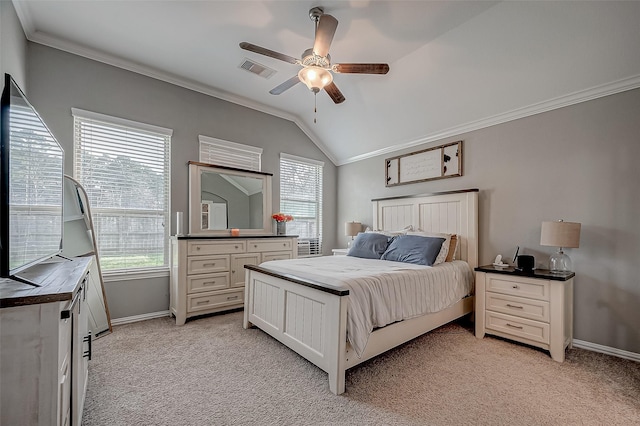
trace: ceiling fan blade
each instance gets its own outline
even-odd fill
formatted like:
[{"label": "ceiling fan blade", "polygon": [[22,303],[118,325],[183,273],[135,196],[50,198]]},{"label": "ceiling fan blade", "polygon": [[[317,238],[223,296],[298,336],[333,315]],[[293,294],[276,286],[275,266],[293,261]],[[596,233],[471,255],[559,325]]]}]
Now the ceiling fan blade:
[{"label": "ceiling fan blade", "polygon": [[282,83],[271,90],[270,91],[269,93],[274,95],[278,95],[282,93],[292,87],[296,85],[300,80],[297,74],[291,78]]},{"label": "ceiling fan blade", "polygon": [[334,102],[334,103],[339,104],[345,101],[346,98],[344,96],[341,92],[333,82],[331,82],[331,83],[324,87],[324,89]]},{"label": "ceiling fan blade", "polygon": [[336,30],[338,23],[337,19],[330,15],[324,14],[320,16],[316,32],[313,50],[314,53],[319,56],[326,57],[329,51],[330,46]]},{"label": "ceiling fan blade", "polygon": [[376,74],[387,74],[389,70],[388,64],[378,63],[342,63],[333,65],[332,70],[337,73],[353,73]]},{"label": "ceiling fan blade", "polygon": [[246,42],[241,42],[239,45],[242,49],[284,61],[292,64],[296,64],[299,62],[296,58],[277,52],[268,49]]}]

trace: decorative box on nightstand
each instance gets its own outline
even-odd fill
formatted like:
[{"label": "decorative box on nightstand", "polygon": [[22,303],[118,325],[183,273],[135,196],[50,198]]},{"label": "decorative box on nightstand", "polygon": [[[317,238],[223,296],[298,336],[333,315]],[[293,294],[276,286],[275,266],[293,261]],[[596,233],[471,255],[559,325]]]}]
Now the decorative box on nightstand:
[{"label": "decorative box on nightstand", "polygon": [[548,350],[553,360],[563,363],[566,348],[572,346],[573,324],[573,278],[576,273],[554,274],[547,270],[537,270],[527,273],[520,272],[511,267],[495,267],[490,265],[475,268],[476,273],[475,296],[476,338],[483,338],[485,334],[495,335]]},{"label": "decorative box on nightstand", "polygon": [[346,256],[349,250],[350,249],[346,248],[344,249],[332,249],[332,252],[334,256]]}]

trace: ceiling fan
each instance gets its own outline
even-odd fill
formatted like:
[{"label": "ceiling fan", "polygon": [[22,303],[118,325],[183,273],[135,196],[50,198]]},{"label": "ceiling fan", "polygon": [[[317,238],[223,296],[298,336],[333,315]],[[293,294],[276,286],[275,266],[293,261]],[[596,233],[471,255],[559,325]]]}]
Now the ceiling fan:
[{"label": "ceiling fan", "polygon": [[309,12],[309,16],[315,23],[315,37],[314,46],[304,51],[299,59],[246,42],[239,43],[242,49],[284,61],[293,64],[299,65],[303,67],[296,75],[272,89],[269,93],[277,96],[300,82],[305,83],[309,89],[316,94],[324,89],[331,99],[337,104],[344,102],[345,98],[333,81],[332,72],[339,73],[374,74],[386,74],[389,70],[388,64],[378,63],[347,63],[331,64],[331,59],[328,52],[338,24],[337,19],[330,15],[324,13],[324,9],[320,7],[312,7]]}]

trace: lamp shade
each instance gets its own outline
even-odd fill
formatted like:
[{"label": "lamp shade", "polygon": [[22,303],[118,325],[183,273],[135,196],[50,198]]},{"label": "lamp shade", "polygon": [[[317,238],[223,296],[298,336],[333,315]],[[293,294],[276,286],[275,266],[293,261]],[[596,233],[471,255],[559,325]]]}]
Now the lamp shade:
[{"label": "lamp shade", "polygon": [[359,222],[345,222],[345,234],[346,236],[350,236],[352,237],[358,235],[362,228],[362,224]]},{"label": "lamp shade", "polygon": [[299,79],[312,91],[316,93],[323,89],[327,85],[333,81],[333,77],[331,73],[327,70],[319,66],[311,65],[312,66],[307,66],[301,69],[298,74]]},{"label": "lamp shade", "polygon": [[572,222],[565,222],[562,220],[557,221],[548,221],[542,222],[540,245],[567,248],[579,248],[581,224]]}]

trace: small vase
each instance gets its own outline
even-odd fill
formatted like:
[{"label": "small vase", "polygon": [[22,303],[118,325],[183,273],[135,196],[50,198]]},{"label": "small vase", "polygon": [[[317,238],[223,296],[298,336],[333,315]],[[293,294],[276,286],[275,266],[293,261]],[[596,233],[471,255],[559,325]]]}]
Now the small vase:
[{"label": "small vase", "polygon": [[286,222],[276,222],[276,235],[286,235]]}]

